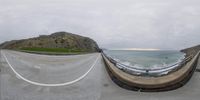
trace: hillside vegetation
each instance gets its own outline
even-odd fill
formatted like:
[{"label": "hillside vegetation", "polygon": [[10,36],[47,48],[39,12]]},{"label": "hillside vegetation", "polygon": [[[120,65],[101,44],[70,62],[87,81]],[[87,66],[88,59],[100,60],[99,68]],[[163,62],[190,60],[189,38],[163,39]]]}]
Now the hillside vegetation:
[{"label": "hillside vegetation", "polygon": [[93,40],[87,37],[85,37],[66,32],[57,32],[50,35],[41,35],[38,37],[31,38],[27,39],[17,40],[8,41],[0,45],[0,48],[5,49],[20,50],[33,51],[50,52],[95,52],[99,51],[99,48],[96,42]]}]

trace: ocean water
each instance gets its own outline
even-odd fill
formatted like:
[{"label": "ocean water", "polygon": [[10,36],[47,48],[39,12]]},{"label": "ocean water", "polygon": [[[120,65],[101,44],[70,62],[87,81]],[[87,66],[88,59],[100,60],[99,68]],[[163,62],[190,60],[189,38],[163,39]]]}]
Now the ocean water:
[{"label": "ocean water", "polygon": [[127,65],[131,67],[139,68],[150,69],[154,69],[167,67],[183,60],[185,56],[185,54],[181,52],[177,51],[168,50],[164,51],[160,50],[154,51],[144,51],[126,50],[105,50],[104,53],[109,56],[113,58],[115,60],[123,64]]}]

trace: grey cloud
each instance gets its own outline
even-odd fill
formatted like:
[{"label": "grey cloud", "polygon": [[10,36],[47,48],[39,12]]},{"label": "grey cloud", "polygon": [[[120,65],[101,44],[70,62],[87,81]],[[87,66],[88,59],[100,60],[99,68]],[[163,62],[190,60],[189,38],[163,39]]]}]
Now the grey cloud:
[{"label": "grey cloud", "polygon": [[53,32],[60,31],[66,31],[90,37],[97,41],[101,47],[110,48],[149,48],[172,49],[179,49],[195,45],[200,43],[200,27],[200,13],[199,0],[170,0],[166,1],[160,0],[83,0],[15,0],[0,0],[0,43],[7,40],[25,38],[36,36],[43,34],[49,34]]}]

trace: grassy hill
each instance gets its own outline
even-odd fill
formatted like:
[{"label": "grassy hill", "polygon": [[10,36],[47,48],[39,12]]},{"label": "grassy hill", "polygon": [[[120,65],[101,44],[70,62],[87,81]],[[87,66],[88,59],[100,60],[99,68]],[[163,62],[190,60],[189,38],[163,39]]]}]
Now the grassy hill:
[{"label": "grassy hill", "polygon": [[68,53],[73,52],[71,53],[78,52],[76,53],[85,52],[95,52],[99,51],[99,48],[96,42],[93,40],[87,37],[85,37],[66,32],[57,32],[50,35],[41,35],[38,37],[31,38],[27,39],[17,40],[8,41],[0,45],[0,48],[5,49],[19,50],[28,51],[46,52],[55,52]]}]

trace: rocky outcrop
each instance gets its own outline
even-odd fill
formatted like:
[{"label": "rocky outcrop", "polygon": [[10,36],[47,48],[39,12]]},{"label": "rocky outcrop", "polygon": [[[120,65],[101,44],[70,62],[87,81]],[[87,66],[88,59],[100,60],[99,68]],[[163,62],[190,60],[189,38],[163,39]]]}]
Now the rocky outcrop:
[{"label": "rocky outcrop", "polygon": [[196,45],[198,46],[195,46],[181,50],[181,52],[182,52],[186,53],[186,57],[190,56],[194,56],[195,55],[199,52],[200,48],[200,45]]},{"label": "rocky outcrop", "polygon": [[94,52],[99,51],[99,48],[96,42],[93,40],[87,37],[85,37],[66,32],[57,32],[50,35],[41,35],[38,37],[26,39],[18,40],[9,41],[4,43],[0,45],[0,48],[5,49],[12,49],[29,48],[59,48],[76,49],[83,50],[89,52]]}]

